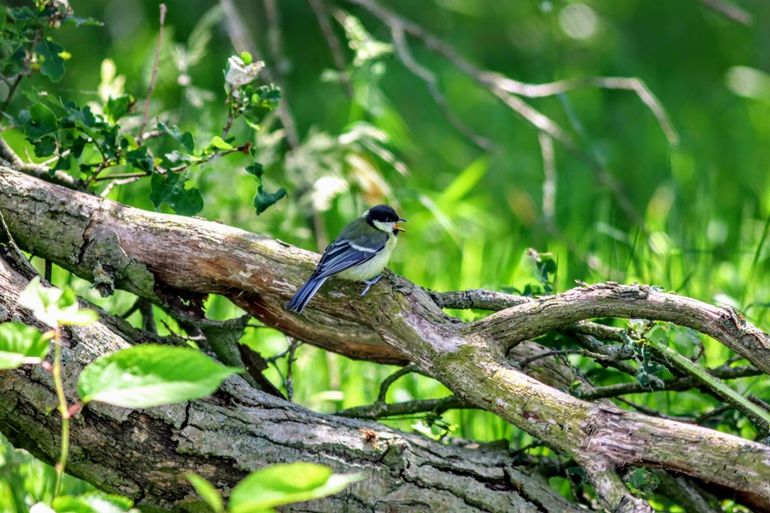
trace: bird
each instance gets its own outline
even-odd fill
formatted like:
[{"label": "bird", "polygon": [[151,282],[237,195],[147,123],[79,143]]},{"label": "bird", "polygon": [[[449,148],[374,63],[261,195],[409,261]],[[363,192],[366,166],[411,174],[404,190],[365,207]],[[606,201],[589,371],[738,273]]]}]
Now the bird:
[{"label": "bird", "polygon": [[329,277],[336,277],[351,281],[363,282],[365,287],[359,296],[363,297],[381,278],[383,271],[389,260],[396,243],[399,232],[406,231],[396,223],[407,221],[400,217],[392,207],[383,204],[370,207],[358,218],[347,225],[336,239],[327,246],[315,270],[286,305],[286,310],[301,314],[307,304],[318,290]]}]

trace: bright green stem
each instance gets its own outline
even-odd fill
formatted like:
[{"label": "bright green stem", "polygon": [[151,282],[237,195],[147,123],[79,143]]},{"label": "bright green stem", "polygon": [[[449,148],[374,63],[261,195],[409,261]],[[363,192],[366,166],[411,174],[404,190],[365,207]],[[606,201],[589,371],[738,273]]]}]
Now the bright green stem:
[{"label": "bright green stem", "polygon": [[61,446],[59,459],[55,467],[57,476],[54,497],[60,495],[63,477],[67,461],[69,449],[70,427],[70,417],[62,379],[62,361],[61,338],[60,328],[57,326],[54,332],[54,355],[52,372],[58,401],[58,408],[61,415]]},{"label": "bright green stem", "polygon": [[668,347],[665,342],[654,340],[654,336],[644,340],[644,343],[651,347],[669,362],[673,364],[681,370],[694,377],[715,394],[733,406],[742,413],[747,416],[750,421],[763,432],[767,433],[770,429],[770,413],[752,402],[730,387],[721,380],[711,375],[706,369],[695,364],[687,358],[676,351]]}]

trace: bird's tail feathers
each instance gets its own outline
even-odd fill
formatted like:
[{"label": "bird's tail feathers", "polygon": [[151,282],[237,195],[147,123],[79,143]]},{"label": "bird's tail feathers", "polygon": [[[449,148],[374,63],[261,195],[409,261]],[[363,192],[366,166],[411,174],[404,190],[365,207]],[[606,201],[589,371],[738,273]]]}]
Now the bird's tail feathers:
[{"label": "bird's tail feathers", "polygon": [[286,304],[286,309],[297,313],[301,313],[306,305],[311,299],[322,285],[326,281],[327,277],[311,277],[296,293],[292,299]]}]

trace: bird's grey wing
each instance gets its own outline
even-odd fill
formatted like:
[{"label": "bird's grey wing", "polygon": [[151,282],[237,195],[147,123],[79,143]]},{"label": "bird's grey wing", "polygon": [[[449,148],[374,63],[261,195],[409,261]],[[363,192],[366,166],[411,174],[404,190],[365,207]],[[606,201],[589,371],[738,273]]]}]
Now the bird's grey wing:
[{"label": "bird's grey wing", "polygon": [[348,240],[341,236],[329,245],[324,252],[315,272],[317,277],[328,277],[352,267],[363,263],[371,259],[384,248],[388,238],[384,231],[381,236],[376,236],[377,246],[371,245],[371,238],[367,246],[356,244],[355,241]]}]

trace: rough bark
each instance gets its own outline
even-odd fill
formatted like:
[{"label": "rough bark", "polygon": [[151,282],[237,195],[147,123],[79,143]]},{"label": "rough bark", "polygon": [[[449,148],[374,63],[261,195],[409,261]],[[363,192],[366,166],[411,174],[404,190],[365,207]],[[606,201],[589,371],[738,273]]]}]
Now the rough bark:
[{"label": "rough bark", "polygon": [[[69,472],[111,492],[128,495],[147,508],[193,508],[197,500],[183,476],[189,470],[202,475],[221,488],[230,488],[249,471],[272,463],[291,461],[317,461],[331,466],[340,472],[362,472],[367,478],[341,494],[321,501],[288,507],[285,511],[346,512],[382,511],[409,512],[418,509],[453,512],[568,512],[579,511],[552,491],[543,478],[511,464],[507,450],[449,446],[385,428],[381,425],[319,414],[253,389],[241,377],[232,377],[213,397],[185,404],[134,411],[92,403],[74,419]],[[52,379],[39,365],[12,371],[0,371],[0,427],[13,443],[47,460],[54,461],[59,449],[59,416],[51,413],[56,403]],[[130,345],[123,336],[101,322],[68,330],[64,355],[64,374],[68,391],[74,391],[74,381],[84,365],[98,356]],[[34,326],[35,321],[16,305],[17,296],[27,282],[0,258],[0,322],[16,318]]]},{"label": "rough bark", "polygon": [[405,280],[390,274],[361,301],[352,286],[332,281],[311,303],[302,317],[288,313],[281,307],[311,269],[315,256],[285,243],[206,221],[141,211],[46,183],[0,167],[0,206],[19,245],[103,286],[118,286],[160,303],[167,303],[180,292],[225,294],[267,324],[307,342],[355,356],[397,362],[409,359],[465,400],[497,414],[573,458],[583,466],[607,507],[640,512],[649,509],[626,490],[617,471],[631,464],[658,466],[726,487],[759,507],[770,508],[770,447],[716,431],[582,401],[523,374],[508,363],[503,354],[510,344],[564,325],[563,314],[570,323],[598,315],[660,319],[695,327],[735,349],[761,369],[767,369],[767,336],[746,323],[733,312],[644,287],[609,284],[575,289],[566,293],[513,306],[474,324],[465,324],[444,314],[428,292]]}]

